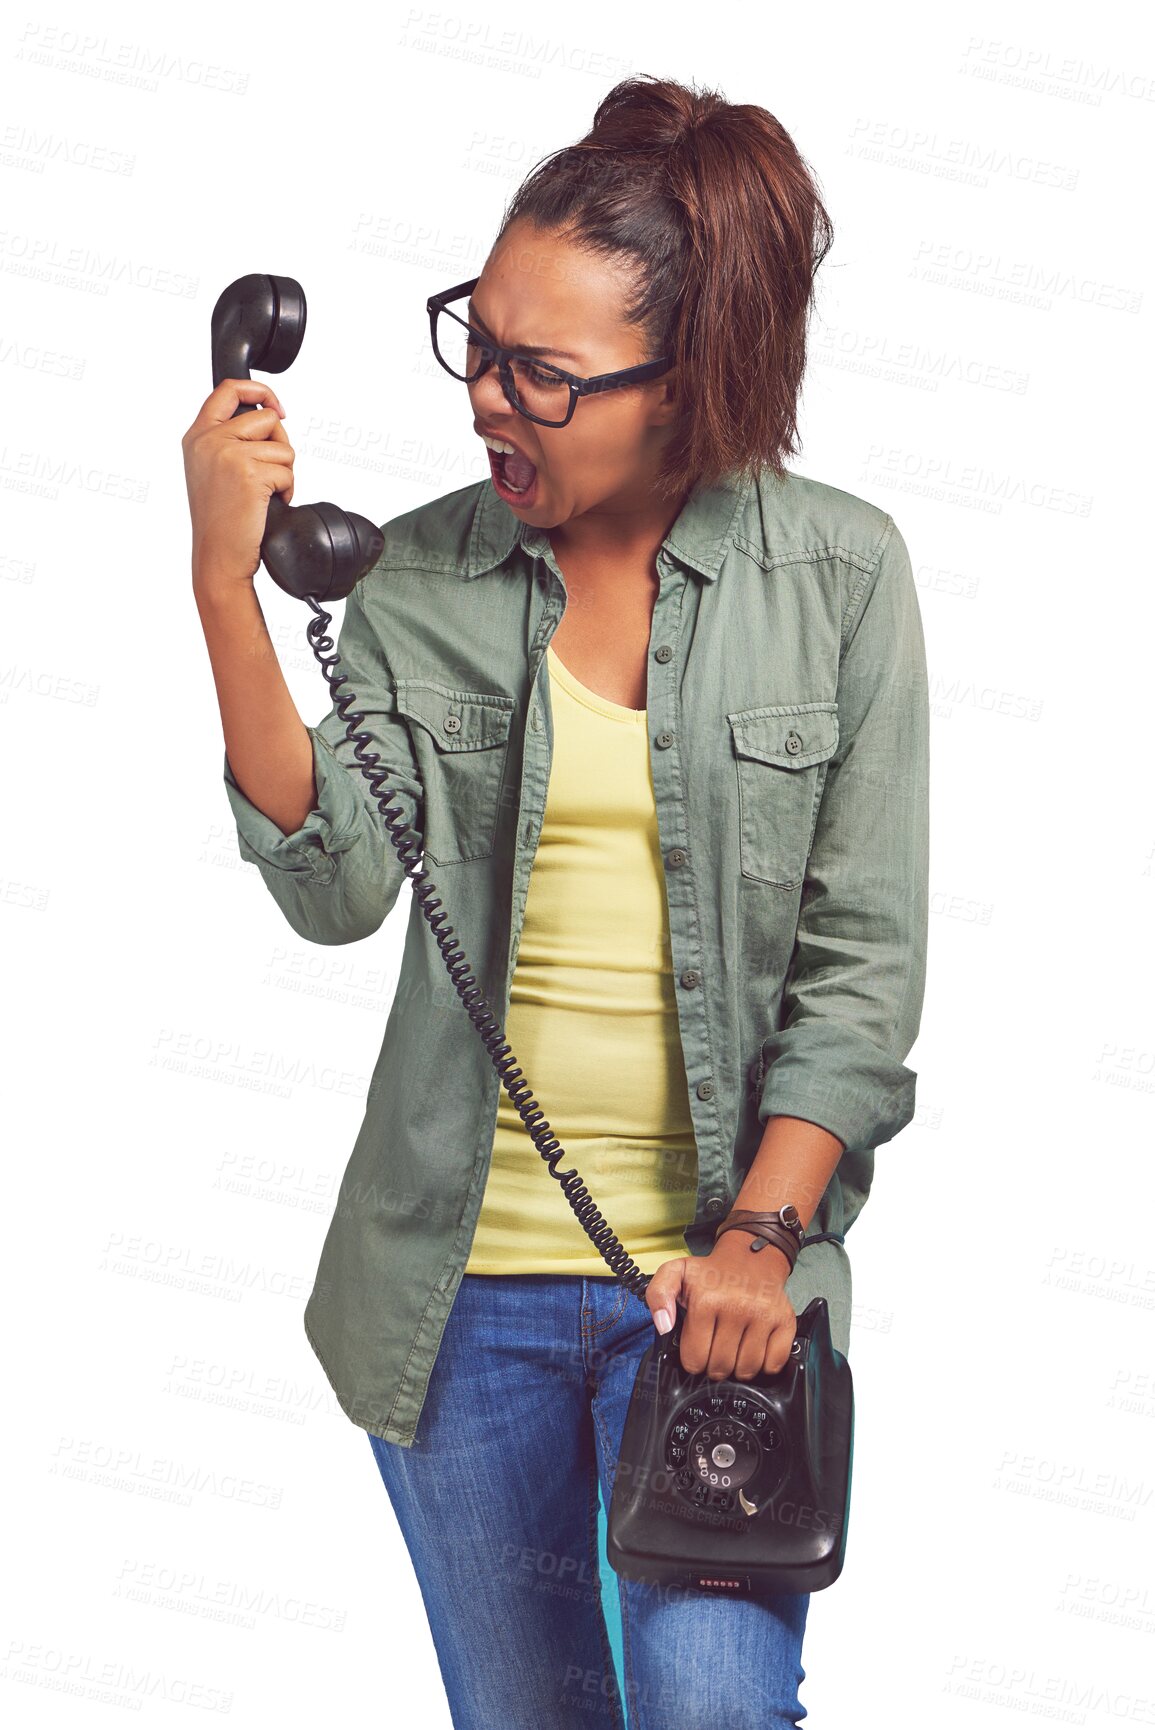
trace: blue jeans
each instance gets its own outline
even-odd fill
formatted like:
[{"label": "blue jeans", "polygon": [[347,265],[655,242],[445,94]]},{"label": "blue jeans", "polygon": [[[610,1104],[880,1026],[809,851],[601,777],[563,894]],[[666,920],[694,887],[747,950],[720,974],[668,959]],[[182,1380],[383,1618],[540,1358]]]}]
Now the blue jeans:
[{"label": "blue jeans", "polygon": [[[656,1334],[649,1308],[610,1275],[464,1275],[447,1321],[411,1449],[368,1436],[421,1588],[455,1730],[622,1730],[626,1723],[601,1599],[597,1498],[608,1509],[623,1425],[639,1359]],[[798,1699],[802,1645],[810,1594],[783,1594],[764,1602],[648,1585],[616,1576],[621,1607],[624,1684],[629,1730],[781,1730],[808,1715]]]}]

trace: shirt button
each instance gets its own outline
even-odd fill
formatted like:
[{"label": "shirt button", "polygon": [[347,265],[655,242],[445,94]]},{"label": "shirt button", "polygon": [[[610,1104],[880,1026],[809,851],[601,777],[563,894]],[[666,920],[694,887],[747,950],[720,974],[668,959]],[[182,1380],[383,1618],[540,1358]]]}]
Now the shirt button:
[{"label": "shirt button", "polygon": [[451,734],[459,731],[461,727],[461,718],[456,715],[450,714],[446,716],[444,723],[444,731]]},{"label": "shirt button", "polygon": [[673,733],[667,730],[663,730],[656,735],[655,744],[660,748],[664,749],[670,747],[674,741],[674,737]]},{"label": "shirt button", "polygon": [[671,867],[681,867],[685,862],[687,856],[685,850],[678,848],[673,848],[666,857],[667,864]]},{"label": "shirt button", "polygon": [[792,754],[796,754],[803,749],[803,741],[800,735],[793,729],[786,735],[785,744],[786,751]]},{"label": "shirt button", "polygon": [[709,1080],[704,1080],[698,1084],[696,1091],[699,1098],[704,1099],[709,1099],[714,1096],[715,1088],[714,1083]]},{"label": "shirt button", "polygon": [[699,970],[691,968],[683,971],[680,977],[681,984],[688,989],[696,988],[701,982],[701,974]]},{"label": "shirt button", "polygon": [[672,659],[674,651],[671,645],[667,644],[663,644],[656,649],[655,654],[655,659],[662,664],[667,663]]},{"label": "shirt button", "polygon": [[540,710],[538,706],[534,705],[531,712],[531,728],[536,732],[540,732],[543,727],[543,722]]},{"label": "shirt button", "polygon": [[705,1211],[709,1214],[716,1215],[722,1212],[726,1206],[724,1197],[712,1196],[707,1199],[705,1206]]}]

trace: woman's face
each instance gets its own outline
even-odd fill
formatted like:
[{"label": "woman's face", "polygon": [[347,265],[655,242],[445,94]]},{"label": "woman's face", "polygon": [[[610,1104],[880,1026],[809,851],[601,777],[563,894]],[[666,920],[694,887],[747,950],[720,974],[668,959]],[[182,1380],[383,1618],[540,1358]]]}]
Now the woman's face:
[{"label": "woman's face", "polygon": [[[489,453],[494,487],[518,517],[539,527],[554,528],[591,510],[611,514],[635,512],[650,489],[673,419],[672,372],[659,378],[578,399],[570,422],[561,428],[542,425],[523,416],[507,402],[495,365],[468,387],[475,431],[511,443],[536,471],[522,497],[513,495],[503,483],[500,457]],[[516,348],[526,345],[548,350],[537,357],[583,377],[621,370],[655,357],[643,351],[639,327],[625,322],[622,313],[628,280],[618,262],[603,259],[521,219],[513,223],[488,257],[463,317],[500,345]]]}]

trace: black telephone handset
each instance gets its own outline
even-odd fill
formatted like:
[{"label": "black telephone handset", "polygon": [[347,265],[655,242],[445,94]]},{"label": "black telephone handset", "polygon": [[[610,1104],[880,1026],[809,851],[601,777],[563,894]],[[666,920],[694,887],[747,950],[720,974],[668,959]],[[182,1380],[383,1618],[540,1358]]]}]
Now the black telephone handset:
[{"label": "black telephone handset", "polygon": [[[384,542],[380,529],[367,519],[326,502],[291,507],[275,492],[270,499],[260,558],[279,587],[302,600],[313,594],[319,602],[343,600],[381,555]],[[212,315],[213,388],[226,378],[249,378],[251,365],[275,374],[287,370],[300,352],[306,324],[306,303],[302,287],[293,278],[255,273],[233,282],[218,299]],[[240,404],[232,417],[255,410],[256,404]]]},{"label": "black telephone handset", "polygon": [[[853,1446],[853,1398],[850,1366],[832,1343],[827,1300],[818,1295],[799,1314],[791,1357],[777,1374],[717,1382],[682,1368],[679,1347],[686,1307],[679,1302],[673,1329],[653,1341],[639,1363],[623,1433],[607,1524],[607,1556],[625,1577],[714,1593],[755,1596],[816,1590],[838,1579],[845,1555]],[[362,771],[455,987],[526,1129],[583,1228],[617,1279],[641,1300],[649,1282],[597,1209],[576,1170],[558,1171],[565,1150],[549,1128],[443,911],[435,887],[419,864],[422,838],[407,822],[364,724],[327,630],[332,618],[321,603],[344,599],[381,556],[385,537],[369,520],[328,503],[295,507],[273,494],[260,556],[277,585],[306,603],[314,613],[306,632]],[[293,278],[259,273],[237,279],[220,295],[211,317],[213,381],[250,377],[250,365],[276,374],[288,368],[301,350],[306,320],[305,292]],[[256,407],[242,403],[232,417]]]}]

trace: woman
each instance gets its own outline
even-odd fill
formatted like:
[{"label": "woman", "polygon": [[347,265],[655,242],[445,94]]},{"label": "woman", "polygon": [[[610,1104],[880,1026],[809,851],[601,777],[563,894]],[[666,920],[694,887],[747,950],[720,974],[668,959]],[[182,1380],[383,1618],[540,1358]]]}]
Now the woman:
[{"label": "woman", "polygon": [[[384,524],[385,552],[347,600],[338,647],[356,701],[466,957],[532,1088],[514,1106],[458,1001],[414,896],[402,973],[304,1323],[344,1412],[365,1430],[415,1565],[457,1727],[624,1724],[598,1586],[597,1497],[607,1506],[639,1356],[684,1304],[680,1355],[686,1370],[744,1381],[787,1362],[799,1309],[822,1293],[839,1350],[849,1347],[850,1270],[842,1240],[870,1190],[874,1152],[913,1116],[915,1073],[904,1065],[922,1009],[927,909],[927,693],[922,631],[909,557],[891,516],[855,496],[789,472],[814,275],[830,244],[830,224],[805,163],[771,114],[666,80],[634,77],[607,94],[585,139],[540,164],[516,195],[479,277],[429,302],[436,357],[465,386],[492,474]],[[215,389],[185,438],[196,592],[227,740],[223,774],[240,841],[295,932],[322,945],[354,942],[380,927],[404,876],[339,718],[306,728],[288,694],[252,587],[269,494],[293,495],[293,454],[269,385],[229,379]],[[657,1590],[619,1577],[626,1704],[634,1730],[798,1724],[806,1593],[761,1601],[704,1589]],[[534,1147],[523,1120],[532,1097],[649,1285],[642,1304],[611,1276]]]}]

